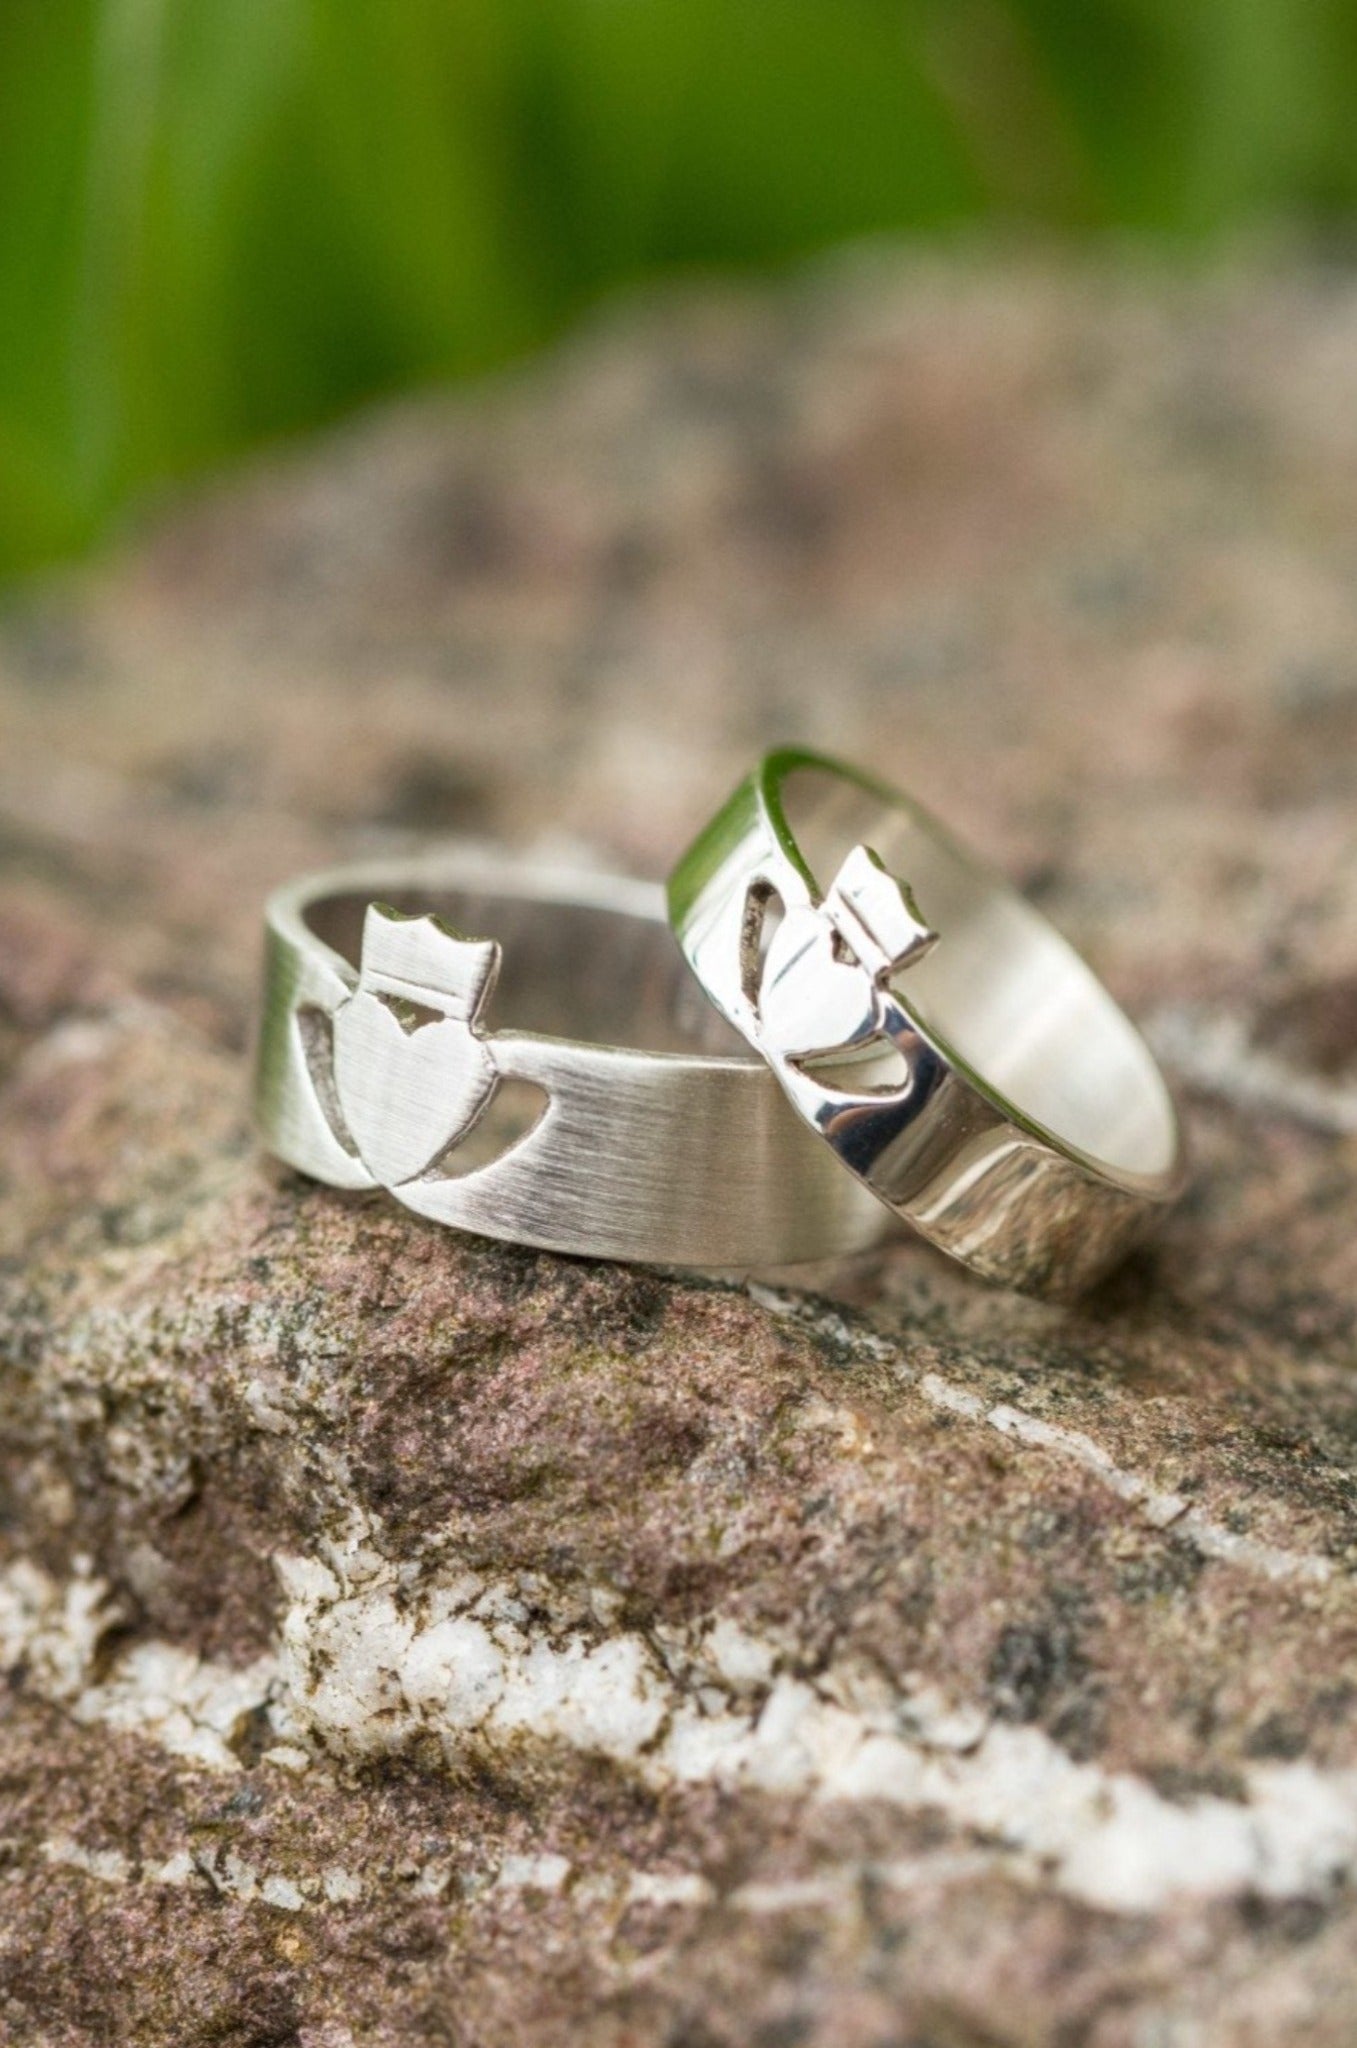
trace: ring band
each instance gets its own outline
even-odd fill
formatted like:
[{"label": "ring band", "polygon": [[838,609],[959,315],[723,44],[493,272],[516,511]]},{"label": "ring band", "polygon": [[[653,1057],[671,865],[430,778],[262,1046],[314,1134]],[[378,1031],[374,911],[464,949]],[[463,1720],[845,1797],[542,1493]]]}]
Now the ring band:
[{"label": "ring band", "polygon": [[282,888],[267,905],[266,983],[255,1079],[256,1121],[269,1148],[306,1174],[344,1189],[384,1187],[423,1218],[567,1253],[721,1268],[780,1265],[861,1249],[882,1236],[882,1212],[789,1113],[773,1078],[703,1002],[667,932],[660,888],[596,874],[568,876],[456,852],[316,874]]},{"label": "ring band", "polygon": [[1182,1188],[1184,1152],[1174,1103],[1148,1047],[1078,955],[1007,883],[961,849],[921,807],[877,780],[815,753],[779,751],[742,784],[678,864],[669,883],[670,921],[684,954],[716,1008],[764,1055],[805,1122],[878,1199],[938,1247],[989,1278],[1034,1291],[1071,1294],[1090,1284],[1139,1238]]}]

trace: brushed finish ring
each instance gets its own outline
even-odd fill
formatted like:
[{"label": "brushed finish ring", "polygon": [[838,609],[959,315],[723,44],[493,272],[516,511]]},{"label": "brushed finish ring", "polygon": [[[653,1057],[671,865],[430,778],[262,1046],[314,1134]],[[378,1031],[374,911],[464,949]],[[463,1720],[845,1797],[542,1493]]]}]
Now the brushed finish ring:
[{"label": "brushed finish ring", "polygon": [[257,1125],[268,1148],[300,1171],[342,1189],[387,1188],[403,1205],[430,1220],[555,1251],[721,1269],[775,1266],[861,1249],[881,1237],[882,1212],[790,1114],[774,1079],[704,1003],[667,931],[660,888],[599,874],[561,874],[463,849],[312,874],[279,890],[267,904],[265,989],[253,1087]]},{"label": "brushed finish ring", "polygon": [[942,1250],[990,1279],[1040,1293],[1073,1294],[1095,1281],[1150,1227],[1183,1187],[1184,1149],[1174,1101],[1147,1045],[1072,947],[1007,882],[969,854],[917,803],[872,777],[815,752],[774,752],[742,783],[676,866],[669,883],[670,922],[685,956],[714,1005],[768,1061],[804,1122],[882,1203]]}]

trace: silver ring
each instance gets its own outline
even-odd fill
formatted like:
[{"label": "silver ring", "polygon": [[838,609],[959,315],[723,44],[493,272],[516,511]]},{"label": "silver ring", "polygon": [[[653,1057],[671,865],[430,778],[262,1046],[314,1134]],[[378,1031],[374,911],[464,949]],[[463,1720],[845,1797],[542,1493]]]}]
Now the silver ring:
[{"label": "silver ring", "polygon": [[774,1080],[702,1000],[667,932],[660,888],[593,874],[570,876],[457,852],[320,873],[282,888],[267,905],[266,983],[254,1089],[257,1121],[267,1146],[300,1171],[343,1189],[384,1188],[423,1218],[556,1251],[718,1268],[779,1265],[860,1249],[881,1237],[882,1213],[790,1115]]},{"label": "silver ring", "polygon": [[1175,1104],[1147,1045],[1076,953],[1007,883],[961,849],[921,807],[875,779],[815,753],[783,750],[764,759],[680,860],[669,883],[671,924],[684,954],[716,1008],[765,1056],[803,1120],[878,1199],[934,1244],[988,1278],[1036,1291],[1072,1294],[1102,1275],[1180,1192],[1185,1165]]}]

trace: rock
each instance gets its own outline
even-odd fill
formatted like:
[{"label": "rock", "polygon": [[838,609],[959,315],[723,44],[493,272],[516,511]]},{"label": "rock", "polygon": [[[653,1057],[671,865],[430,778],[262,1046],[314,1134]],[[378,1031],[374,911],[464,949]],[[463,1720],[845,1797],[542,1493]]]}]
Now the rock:
[{"label": "rock", "polygon": [[[1357,2034],[1357,1483],[1357,831],[1357,291],[1344,276],[1281,270],[1178,283],[1123,267],[1064,272],[879,257],[831,266],[777,295],[670,300],[625,312],[492,390],[386,410],[176,511],[98,570],[23,595],[0,621],[0,1661],[8,1674],[0,1787],[0,2038],[47,2048],[408,2048],[417,2043],[751,2044],[1342,2048]],[[487,831],[657,872],[764,742],[821,741],[902,778],[1022,879],[1147,1025],[1185,1090],[1198,1165],[1191,1195],[1155,1247],[1074,1309],[992,1292],[912,1242],[814,1275],[695,1278],[557,1259],[428,1229],[380,1198],[340,1197],[269,1166],[245,1127],[243,1068],[264,890],[300,866],[419,832]]]}]

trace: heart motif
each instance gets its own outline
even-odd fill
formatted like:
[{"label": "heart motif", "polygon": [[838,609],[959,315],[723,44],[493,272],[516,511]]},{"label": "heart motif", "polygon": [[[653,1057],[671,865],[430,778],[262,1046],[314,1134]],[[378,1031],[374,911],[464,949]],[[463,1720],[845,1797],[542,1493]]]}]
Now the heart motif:
[{"label": "heart motif", "polygon": [[837,957],[834,930],[818,907],[789,910],[771,941],[762,977],[758,1007],[762,1038],[769,1048],[787,1058],[804,1057],[856,1044],[877,1031],[877,993],[872,977],[857,960]]},{"label": "heart motif", "polygon": [[334,1075],[341,1108],[363,1162],[381,1185],[391,1188],[418,1175],[472,1126],[497,1082],[497,1069],[487,1046],[464,1019],[444,1018],[408,1031],[378,995],[361,988],[336,1010],[334,1020]]}]

